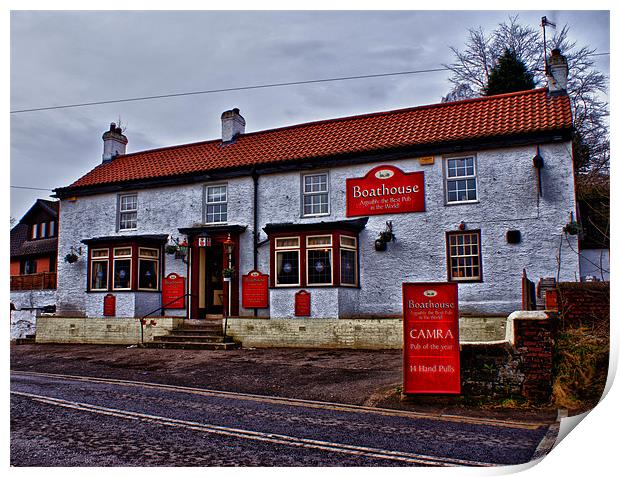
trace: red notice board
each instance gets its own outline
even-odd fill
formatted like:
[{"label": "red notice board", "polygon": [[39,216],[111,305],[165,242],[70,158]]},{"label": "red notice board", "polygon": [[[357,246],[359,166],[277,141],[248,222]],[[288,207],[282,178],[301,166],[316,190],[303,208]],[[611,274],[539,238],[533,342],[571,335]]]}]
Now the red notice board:
[{"label": "red notice board", "polygon": [[185,308],[185,278],[175,273],[170,273],[163,279],[162,290],[162,299],[163,307],[167,309],[181,309]]},{"label": "red notice board", "polygon": [[456,283],[403,283],[403,318],[404,328],[403,351],[403,393],[408,394],[422,393],[445,394],[460,394],[460,359],[458,309],[458,289]]},{"label": "red notice board", "polygon": [[269,276],[256,270],[252,270],[246,275],[242,275],[242,308],[269,308],[268,285],[268,280]]}]

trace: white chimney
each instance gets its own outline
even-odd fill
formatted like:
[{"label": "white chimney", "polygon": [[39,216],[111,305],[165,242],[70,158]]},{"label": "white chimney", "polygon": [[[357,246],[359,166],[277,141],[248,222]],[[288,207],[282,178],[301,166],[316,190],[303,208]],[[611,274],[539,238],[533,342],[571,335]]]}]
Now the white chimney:
[{"label": "white chimney", "polygon": [[240,134],[244,133],[246,124],[244,118],[240,115],[240,111],[237,107],[233,109],[223,112],[221,116],[222,126],[222,142],[231,142]]},{"label": "white chimney", "polygon": [[102,158],[104,163],[110,161],[119,155],[124,155],[126,152],[126,146],[128,141],[125,135],[123,135],[121,127],[117,127],[115,123],[110,123],[110,129],[103,134],[104,148]]},{"label": "white chimney", "polygon": [[568,66],[566,57],[562,55],[559,49],[553,49],[551,53],[551,57],[548,59],[547,72],[548,89],[550,94],[556,94],[565,93],[567,89],[568,75]]}]

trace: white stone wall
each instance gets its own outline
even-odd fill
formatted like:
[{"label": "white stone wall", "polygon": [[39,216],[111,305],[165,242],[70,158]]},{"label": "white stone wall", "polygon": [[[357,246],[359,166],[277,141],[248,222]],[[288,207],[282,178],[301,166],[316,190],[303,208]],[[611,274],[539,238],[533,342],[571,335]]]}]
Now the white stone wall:
[{"label": "white stone wall", "polygon": [[[532,280],[556,275],[558,271],[558,254],[563,227],[574,210],[574,188],[570,142],[541,146],[540,152],[546,162],[543,171],[543,198],[537,198],[536,174],[531,158],[537,153],[535,146],[496,149],[477,153],[478,203],[444,206],[444,186],[441,156],[436,156],[434,165],[420,165],[416,158],[380,163],[394,165],[406,172],[423,171],[425,175],[426,212],[371,216],[359,242],[360,264],[360,289],[310,288],[313,317],[330,318],[338,316],[395,316],[401,314],[401,282],[406,281],[447,281],[445,232],[457,230],[459,222],[465,222],[469,230],[481,229],[483,282],[459,284],[459,302],[463,312],[507,314],[521,306],[521,275],[524,267]],[[138,190],[138,230],[130,233],[116,233],[116,213],[117,195],[112,193],[81,197],[74,202],[62,200],[60,215],[58,297],[59,309],[92,316],[101,316],[101,294],[86,294],[86,254],[73,264],[66,264],[63,259],[71,245],[79,246],[82,239],[109,235],[167,234],[179,237],[178,228],[201,224],[203,215],[203,183]],[[267,238],[262,229],[266,224],[283,222],[304,223],[347,219],[345,204],[345,178],[363,176],[379,163],[330,168],[329,172],[331,215],[315,218],[300,218],[301,173],[296,171],[259,176],[259,222],[260,240]],[[252,269],[253,184],[250,177],[227,179],[229,224],[247,225],[246,233],[241,234],[239,272],[243,275]],[[292,317],[295,289],[272,289],[270,310],[259,310],[259,316]],[[573,281],[579,278],[578,257],[562,239],[560,280]],[[396,242],[389,243],[387,252],[375,252],[374,242],[387,220],[393,221]],[[187,277],[186,264],[165,254],[165,274],[175,272]],[[259,270],[269,274],[269,245],[264,243],[259,249]],[[519,229],[522,235],[521,244],[509,245],[504,239],[508,229]],[[240,309],[240,315],[251,315],[253,310]],[[572,247],[577,250],[576,237],[569,237]]]},{"label": "white stone wall", "polygon": [[56,290],[31,290],[29,291],[12,291],[10,294],[10,300],[16,309],[10,311],[10,338],[13,340],[19,338],[24,338],[28,335],[36,333],[36,319],[41,310],[45,306],[56,304],[57,294]]}]

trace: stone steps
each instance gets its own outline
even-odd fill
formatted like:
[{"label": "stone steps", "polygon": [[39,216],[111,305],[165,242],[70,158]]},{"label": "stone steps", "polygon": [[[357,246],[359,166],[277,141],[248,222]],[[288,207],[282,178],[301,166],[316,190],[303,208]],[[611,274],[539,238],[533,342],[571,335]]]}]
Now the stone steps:
[{"label": "stone steps", "polygon": [[155,341],[144,344],[148,348],[171,349],[212,350],[230,350],[239,348],[239,344],[234,342],[218,343],[198,342],[176,341]]},{"label": "stone steps", "polygon": [[223,330],[223,324],[221,319],[210,319],[208,320],[187,320],[178,328],[172,330],[169,334],[155,337],[153,341],[145,344],[146,347],[153,348],[207,350],[226,350],[239,348],[240,344],[233,341],[232,337],[228,336],[224,337]]}]

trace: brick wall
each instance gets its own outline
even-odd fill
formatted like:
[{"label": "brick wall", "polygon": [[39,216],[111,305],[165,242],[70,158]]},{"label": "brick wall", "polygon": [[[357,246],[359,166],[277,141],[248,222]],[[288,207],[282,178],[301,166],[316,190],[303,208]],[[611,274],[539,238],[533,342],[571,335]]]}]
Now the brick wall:
[{"label": "brick wall", "polygon": [[572,327],[582,325],[587,326],[608,320],[610,311],[610,293],[609,282],[564,282],[558,284],[558,305],[562,327]]},{"label": "brick wall", "polygon": [[527,398],[537,400],[546,400],[551,396],[553,373],[553,350],[555,331],[558,318],[550,317],[543,319],[527,319],[514,321],[514,348],[522,360],[520,369],[524,376],[521,394]]},{"label": "brick wall", "polygon": [[536,401],[546,401],[551,397],[554,335],[558,319],[554,315],[536,311],[534,312],[516,312],[510,315],[505,340],[485,343],[467,343],[461,345],[461,371],[462,391],[463,395],[504,397],[521,396]]}]

